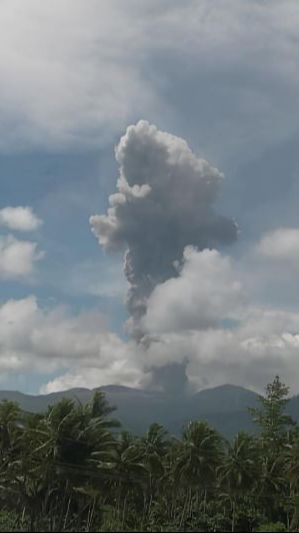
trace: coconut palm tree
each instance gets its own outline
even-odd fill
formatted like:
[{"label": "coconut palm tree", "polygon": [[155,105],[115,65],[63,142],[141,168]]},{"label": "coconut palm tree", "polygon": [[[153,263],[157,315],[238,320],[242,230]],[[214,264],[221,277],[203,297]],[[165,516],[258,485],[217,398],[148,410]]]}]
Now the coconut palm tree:
[{"label": "coconut palm tree", "polygon": [[18,404],[15,402],[5,400],[0,403],[0,452],[2,461],[4,461],[7,454],[11,453],[13,448],[16,444],[21,429],[23,425],[21,420],[23,419],[21,410]]},{"label": "coconut palm tree", "polygon": [[196,495],[196,507],[198,508],[201,499],[204,505],[204,513],[206,509],[207,495],[209,489],[212,489],[216,482],[216,473],[217,469],[221,463],[223,452],[222,439],[214,429],[210,428],[206,422],[190,422],[186,429],[184,430],[181,444],[178,448],[178,457],[175,466],[175,476],[178,482],[187,488],[185,496],[185,503],[182,515],[182,523],[186,516],[191,513],[192,501],[192,497]]},{"label": "coconut palm tree", "polygon": [[240,432],[234,439],[232,443],[227,442],[227,453],[223,463],[218,470],[219,481],[221,486],[225,491],[231,503],[232,513],[231,531],[235,531],[236,514],[238,501],[251,494],[256,486],[260,468],[258,460],[258,452],[256,439],[246,433]]},{"label": "coconut palm tree", "polygon": [[168,433],[161,424],[153,423],[146,434],[140,441],[140,448],[142,455],[144,464],[148,472],[148,481],[145,502],[145,506],[144,513],[150,513],[154,497],[158,494],[165,473],[164,462],[165,457],[169,448],[169,444]]}]

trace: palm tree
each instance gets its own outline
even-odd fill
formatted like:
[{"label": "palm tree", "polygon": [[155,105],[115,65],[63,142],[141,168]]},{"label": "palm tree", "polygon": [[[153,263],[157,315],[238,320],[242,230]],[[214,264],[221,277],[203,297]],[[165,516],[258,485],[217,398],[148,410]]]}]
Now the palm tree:
[{"label": "palm tree", "polygon": [[232,509],[232,525],[231,530],[234,531],[235,527],[237,502],[252,492],[257,485],[257,481],[259,472],[259,468],[256,439],[246,433],[240,432],[235,438],[232,444],[227,442],[227,453],[224,462],[218,469],[218,473],[220,484],[225,490],[230,500]]},{"label": "palm tree", "polygon": [[178,457],[175,466],[175,476],[178,482],[188,488],[185,498],[185,503],[182,515],[181,524],[187,515],[191,513],[192,497],[196,492],[197,507],[198,509],[200,496],[203,497],[204,507],[204,513],[206,509],[207,495],[208,490],[212,488],[216,481],[216,473],[217,469],[221,463],[221,459],[223,454],[222,439],[214,429],[210,428],[206,422],[190,422],[183,434],[183,439],[181,444],[178,448]]},{"label": "palm tree", "polygon": [[141,509],[141,500],[143,500],[146,487],[147,469],[144,461],[143,452],[140,439],[136,437],[132,439],[127,433],[123,433],[120,438],[118,448],[117,447],[118,454],[116,466],[116,471],[120,477],[120,483],[123,492],[124,510],[130,495],[131,494]]},{"label": "palm tree", "polygon": [[[285,444],[284,463],[284,471],[283,473],[289,485],[289,509],[288,516],[289,528],[293,531],[297,530],[299,526],[299,432],[298,427],[289,435],[289,442]],[[292,513],[292,518],[289,517]]]},{"label": "palm tree", "polygon": [[0,403],[0,450],[2,461],[4,460],[7,453],[11,452],[16,440],[22,426],[22,413],[19,405],[15,402],[5,400]]},{"label": "palm tree", "polygon": [[154,497],[158,490],[165,473],[164,464],[164,459],[169,448],[169,443],[168,434],[162,425],[155,423],[150,426],[150,427],[146,435],[140,440],[140,449],[142,453],[144,463],[148,472],[148,481],[147,496],[145,500],[145,505],[144,514],[149,514],[150,512]]},{"label": "palm tree", "polygon": [[[97,454],[97,461],[107,459],[109,452],[116,443],[109,428],[115,426],[116,422],[106,418],[111,411],[101,395],[97,395],[90,403],[84,406],[71,400],[64,399],[49,408],[47,413],[25,432],[26,446],[32,441],[31,451],[27,479],[27,490],[30,481],[31,505],[33,509],[32,497],[36,498],[39,503],[39,512],[44,515],[50,513],[57,517],[55,528],[61,528],[66,527],[68,516],[74,513],[75,508],[79,520],[85,520],[90,526],[94,513],[95,502],[99,500],[94,495],[103,484],[103,479],[94,463],[94,455]],[[42,490],[43,484],[40,479],[44,481],[47,491]],[[81,526],[79,521],[76,527]],[[89,494],[93,494],[92,500]]]}]

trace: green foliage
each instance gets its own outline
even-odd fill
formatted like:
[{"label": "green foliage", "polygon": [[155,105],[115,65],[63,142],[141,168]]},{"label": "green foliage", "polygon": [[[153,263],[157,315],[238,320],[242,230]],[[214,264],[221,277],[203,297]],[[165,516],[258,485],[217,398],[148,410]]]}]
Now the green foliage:
[{"label": "green foliage", "polygon": [[254,409],[250,409],[254,422],[258,425],[261,430],[263,439],[271,443],[275,446],[280,445],[284,438],[286,432],[295,424],[290,416],[285,415],[285,409],[288,402],[288,398],[289,388],[282,383],[281,382],[278,376],[276,376],[273,382],[268,384],[266,387],[266,396],[259,396],[260,408]]},{"label": "green foliage", "polygon": [[18,516],[13,512],[4,511],[0,511],[0,532],[15,531],[20,531],[17,527],[18,521]]},{"label": "green foliage", "polygon": [[284,524],[281,522],[277,522],[275,523],[268,523],[260,525],[258,529],[255,531],[260,532],[283,532],[287,531],[285,524]]},{"label": "green foliage", "polygon": [[14,402],[0,402],[0,531],[292,531],[298,531],[299,521],[299,430],[285,414],[288,390],[277,377],[266,389],[266,397],[260,397],[260,408],[251,411],[261,430],[258,436],[240,433],[229,443],[204,421],[192,421],[183,431],[181,439],[171,437],[160,424],[152,424],[143,437],[137,437],[125,431],[120,431],[118,422],[110,417],[115,410],[107,402],[103,393],[97,392],[89,403],[84,405],[69,399],[63,399],[50,407],[45,414],[25,415]]}]

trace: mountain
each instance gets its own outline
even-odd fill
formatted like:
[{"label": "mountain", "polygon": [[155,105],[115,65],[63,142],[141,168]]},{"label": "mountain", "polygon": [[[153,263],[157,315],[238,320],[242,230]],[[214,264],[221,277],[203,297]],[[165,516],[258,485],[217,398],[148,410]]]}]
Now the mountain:
[{"label": "mountain", "polygon": [[[254,431],[255,429],[248,412],[248,407],[254,407],[257,403],[257,395],[253,392],[244,388],[231,385],[225,385],[214,388],[203,390],[195,394],[181,394],[176,396],[156,391],[135,389],[121,386],[115,386],[111,385],[91,390],[83,388],[78,388],[46,395],[29,395],[14,391],[0,391],[0,401],[4,399],[17,401],[24,410],[30,412],[41,412],[46,410],[48,406],[63,398],[71,398],[86,404],[97,389],[106,393],[107,401],[117,408],[116,416],[126,429],[138,434],[144,433],[152,422],[158,422],[162,424],[173,434],[178,435],[186,423],[191,420],[205,420],[212,426],[225,436],[229,438],[241,430]],[[299,396],[295,396],[289,401],[288,412],[299,422]]]}]

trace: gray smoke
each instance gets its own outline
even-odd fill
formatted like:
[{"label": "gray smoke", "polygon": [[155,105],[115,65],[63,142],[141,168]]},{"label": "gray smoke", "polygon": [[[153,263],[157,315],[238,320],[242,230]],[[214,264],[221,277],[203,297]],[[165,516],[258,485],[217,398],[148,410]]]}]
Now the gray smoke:
[{"label": "gray smoke", "polygon": [[130,329],[133,336],[140,341],[144,334],[140,325],[140,320],[146,312],[147,300],[153,289],[157,284],[177,275],[177,266],[187,245],[193,245],[199,249],[219,247],[219,245],[232,243],[237,238],[237,227],[234,220],[216,213],[213,206],[224,175],[206,161],[195,156],[187,144],[183,139],[158,130],[155,126],[141,120],[135,125],[129,126],[115,150],[116,159],[119,165],[119,177],[117,183],[117,192],[109,197],[110,206],[106,215],[92,216],[90,220],[92,230],[105,250],[124,250],[124,271],[130,286],[127,297],[127,305],[130,316]]}]

